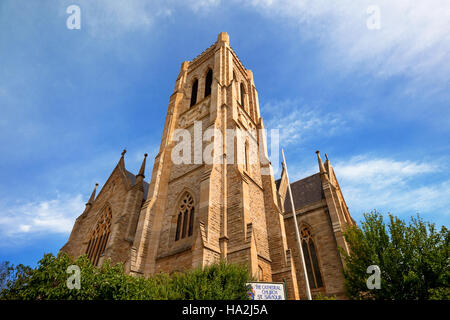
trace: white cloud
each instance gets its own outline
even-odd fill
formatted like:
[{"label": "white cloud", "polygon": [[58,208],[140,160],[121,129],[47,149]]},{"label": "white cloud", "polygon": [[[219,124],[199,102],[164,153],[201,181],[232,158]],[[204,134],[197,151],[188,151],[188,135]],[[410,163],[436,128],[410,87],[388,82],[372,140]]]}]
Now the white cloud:
[{"label": "white cloud", "polygon": [[[123,1],[119,0],[79,0],[82,16],[82,25],[92,34],[99,37],[113,36],[135,30],[148,30],[162,22],[161,18],[176,16],[176,10],[191,10],[193,14],[208,13],[222,5],[227,5],[239,8],[246,6],[257,10],[269,18],[278,18],[284,23],[287,18],[298,25],[298,29],[302,36],[322,43],[324,61],[343,71],[365,70],[370,73],[382,77],[393,75],[407,75],[413,80],[423,84],[423,80],[440,84],[438,88],[428,85],[429,89],[447,88],[449,79],[450,66],[447,62],[450,58],[450,2],[446,0],[362,0],[358,1],[350,0],[331,1],[327,0],[261,0],[222,2],[218,0],[155,1],[133,0]],[[372,15],[366,11],[371,5],[380,9],[380,29],[370,30],[367,26],[367,21]],[[61,14],[67,15],[63,10]]]},{"label": "white cloud", "polygon": [[220,0],[197,0],[175,1],[177,0],[161,1],[131,0],[124,1],[122,0],[98,0],[94,1],[88,0],[79,0],[78,4],[81,10],[82,18],[82,30],[84,25],[91,35],[102,38],[112,36],[112,37],[132,31],[150,31],[154,27],[161,23],[161,19],[166,19],[174,15],[174,11],[178,9],[185,10],[186,8],[196,14],[204,12],[208,12],[221,4]]},{"label": "white cloud", "polygon": [[[397,215],[406,214],[410,216],[417,212],[441,214],[446,215],[450,214],[448,208],[450,204],[450,180],[438,179],[441,172],[440,167],[433,163],[402,161],[386,158],[378,158],[372,159],[368,156],[359,156],[343,161],[339,161],[334,164],[335,172],[343,191],[346,202],[353,214],[359,215],[363,212],[368,212],[375,209],[387,212],[389,211]],[[428,183],[424,180],[429,174],[434,182]]]},{"label": "white cloud", "polygon": [[339,171],[339,176],[346,181],[357,183],[364,181],[371,184],[371,188],[381,189],[392,184],[403,184],[407,182],[407,180],[422,174],[435,172],[439,168],[435,165],[427,163],[417,163],[409,161],[398,161],[390,159],[380,158],[382,159],[371,159],[366,156],[359,156],[351,159],[344,164],[339,163],[335,164]]},{"label": "white cloud", "polygon": [[[278,18],[284,23],[286,19],[297,24],[299,32],[303,37],[319,41],[322,49],[323,61],[342,71],[364,70],[373,75],[384,77],[395,75],[406,75],[413,81],[434,90],[444,89],[448,86],[450,66],[447,62],[450,58],[450,2],[446,0],[375,0],[342,0],[338,1],[320,0],[254,0],[243,3],[241,1],[225,2],[218,0],[155,1],[151,2],[140,0],[100,0],[94,1],[82,0],[78,2],[82,12],[82,23],[90,33],[98,37],[107,37],[136,30],[148,31],[168,17],[175,16],[177,10],[191,10],[193,14],[198,14],[216,9],[221,5],[248,7],[255,9],[271,19]],[[380,29],[370,30],[367,26],[367,21],[371,15],[366,11],[371,6],[377,6],[380,11]]]},{"label": "white cloud", "polygon": [[81,22],[82,29],[86,29],[93,36],[102,38],[110,36],[115,36],[136,30],[143,31],[148,31],[154,26],[157,19],[161,17],[170,17],[173,12],[172,8],[164,2],[152,2],[140,0],[129,0],[125,1],[117,0],[98,0],[94,1],[86,0],[81,0],[77,3],[81,10]]},{"label": "white cloud", "polygon": [[186,3],[194,12],[203,11],[207,11],[210,9],[217,7],[221,2],[220,0],[190,0],[186,1]]},{"label": "white cloud", "polygon": [[319,108],[303,104],[299,101],[285,100],[284,101],[268,102],[262,108],[266,116],[267,121],[264,126],[268,129],[279,129],[280,134],[279,139],[283,146],[286,146],[295,143],[300,143],[305,140],[312,137],[316,138],[320,135],[321,136],[331,135],[335,133],[337,129],[344,130],[346,123],[338,114],[325,113]]},{"label": "white cloud", "polygon": [[12,205],[3,205],[0,217],[0,234],[3,239],[12,239],[16,240],[21,238],[25,235],[28,237],[33,234],[69,234],[72,229],[75,219],[83,212],[85,201],[79,193],[77,196],[65,195],[58,196],[56,199],[49,200],[45,200],[34,202],[20,203]]},{"label": "white cloud", "polygon": [[[353,70],[365,70],[375,75],[382,77],[393,75],[405,75],[423,85],[425,81],[439,84],[436,89],[443,89],[448,88],[450,66],[447,62],[450,58],[450,2],[446,0],[429,0],[425,1],[407,0],[379,0],[375,1],[369,0],[356,1],[352,0],[331,1],[325,0],[252,0],[250,5],[256,8],[269,17],[277,17],[288,18],[298,23],[300,32],[304,36],[321,41],[325,54],[325,60],[331,64],[339,67],[342,72],[346,68]],[[366,9],[371,5],[376,5],[380,10],[380,30],[370,30],[366,27],[369,16]]]}]

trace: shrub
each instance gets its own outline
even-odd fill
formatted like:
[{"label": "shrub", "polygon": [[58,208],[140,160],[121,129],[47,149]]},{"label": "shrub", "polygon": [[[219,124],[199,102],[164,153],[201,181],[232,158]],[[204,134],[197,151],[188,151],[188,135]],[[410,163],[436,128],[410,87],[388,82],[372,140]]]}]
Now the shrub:
[{"label": "shrub", "polygon": [[[89,259],[84,255],[74,260],[65,254],[61,253],[56,257],[48,253],[40,260],[36,269],[32,269],[21,265],[10,269],[9,278],[4,289],[0,293],[0,299],[9,299],[44,300],[53,299],[76,300],[137,300],[178,299],[223,299],[248,299],[246,283],[252,280],[247,267],[243,265],[228,264],[224,262],[217,263],[203,268],[199,268],[183,273],[176,273],[170,276],[163,273],[153,275],[148,278],[132,276],[124,273],[123,264],[112,264],[108,260],[99,268],[92,265]],[[65,271],[71,265],[79,266],[81,273],[81,289],[69,289],[65,281],[72,275]]]}]

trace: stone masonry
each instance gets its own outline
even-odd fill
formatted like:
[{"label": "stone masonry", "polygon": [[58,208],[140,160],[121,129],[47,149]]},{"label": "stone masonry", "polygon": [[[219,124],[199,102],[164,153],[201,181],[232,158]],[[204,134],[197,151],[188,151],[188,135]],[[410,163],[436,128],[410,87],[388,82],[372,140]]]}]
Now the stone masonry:
[{"label": "stone masonry", "polygon": [[[288,200],[286,175],[283,171],[280,179],[275,182],[264,136],[257,133],[264,128],[252,72],[246,69],[230,45],[228,34],[222,31],[215,43],[191,61],[183,62],[170,99],[159,151],[155,158],[150,183],[144,181],[146,154],[138,174],[134,175],[125,169],[124,151],[116,167],[97,196],[94,190],[84,212],[78,217],[68,241],[61,250],[75,257],[84,254],[99,265],[107,258],[124,264],[129,274],[146,276],[160,272],[172,273],[210,264],[225,258],[228,262],[245,263],[253,275],[261,281],[286,283],[289,299],[305,299],[304,271],[301,266],[293,222],[292,209]],[[342,259],[337,247],[349,250],[341,232],[356,222],[351,218],[328,156],[324,164],[318,152],[319,173],[291,184],[299,228],[304,231],[309,265],[308,274],[313,295],[319,293],[345,298]],[[179,133],[192,137],[181,152],[179,146],[187,138]],[[204,139],[207,131],[221,134]],[[229,134],[237,131],[248,133],[234,137]],[[210,154],[212,161],[205,161],[204,154]]]}]

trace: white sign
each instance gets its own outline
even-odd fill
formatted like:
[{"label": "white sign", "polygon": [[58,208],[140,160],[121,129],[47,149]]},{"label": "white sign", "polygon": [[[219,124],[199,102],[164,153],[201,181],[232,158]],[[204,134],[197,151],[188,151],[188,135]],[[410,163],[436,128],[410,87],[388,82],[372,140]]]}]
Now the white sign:
[{"label": "white sign", "polygon": [[272,282],[252,282],[247,284],[249,291],[249,298],[252,300],[286,300],[284,283]]}]

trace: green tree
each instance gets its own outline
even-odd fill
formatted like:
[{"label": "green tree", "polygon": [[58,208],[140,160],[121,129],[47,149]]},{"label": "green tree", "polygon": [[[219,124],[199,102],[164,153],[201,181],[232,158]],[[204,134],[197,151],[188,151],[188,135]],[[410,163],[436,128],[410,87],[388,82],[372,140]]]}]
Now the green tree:
[{"label": "green tree", "polygon": [[[208,266],[203,269],[198,268],[184,273],[177,273],[170,276],[163,273],[152,276],[148,278],[132,276],[124,273],[123,264],[112,264],[108,260],[99,268],[92,265],[89,259],[84,255],[74,260],[65,254],[60,254],[56,257],[51,254],[46,254],[39,262],[37,268],[33,269],[20,265],[15,268],[8,274],[12,275],[7,283],[6,288],[0,292],[0,299],[48,300],[53,299],[76,300],[127,300],[186,299],[247,299],[247,290],[246,283],[251,280],[250,274],[246,266],[230,264],[222,262]],[[66,272],[70,265],[79,266],[81,283],[80,289],[68,289],[67,280],[72,274]]]},{"label": "green tree", "polygon": [[[438,232],[434,224],[422,220],[419,216],[411,218],[409,224],[390,214],[387,225],[384,222],[382,214],[374,211],[365,215],[360,228],[352,227],[344,232],[344,236],[350,247],[351,253],[347,254],[342,250],[346,266],[344,272],[346,290],[350,298],[357,299],[380,299],[385,300],[450,299],[450,281],[449,254],[450,232],[444,225]],[[369,265],[377,265],[381,271],[381,288],[368,290],[366,282],[370,274],[366,273]]]},{"label": "green tree", "polygon": [[7,288],[8,284],[11,280],[12,275],[14,270],[14,268],[10,263],[9,261],[3,261],[1,262],[0,263],[0,291],[1,291],[6,288]]}]

